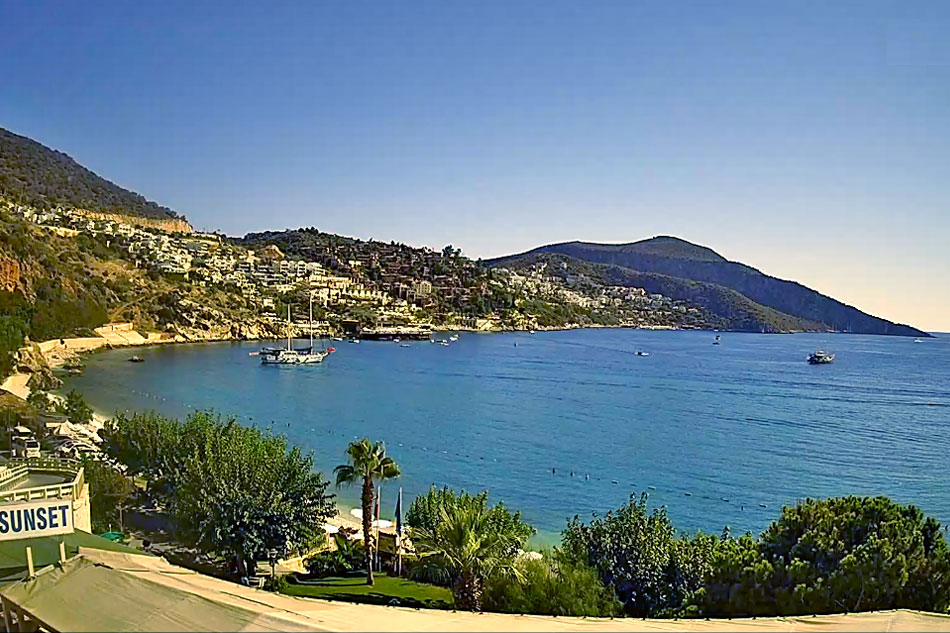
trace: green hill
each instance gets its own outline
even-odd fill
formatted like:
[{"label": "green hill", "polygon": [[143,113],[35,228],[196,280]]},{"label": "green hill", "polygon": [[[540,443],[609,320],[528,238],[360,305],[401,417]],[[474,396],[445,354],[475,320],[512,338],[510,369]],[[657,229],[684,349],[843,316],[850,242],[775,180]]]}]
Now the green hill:
[{"label": "green hill", "polygon": [[31,139],[0,128],[0,196],[15,203],[38,209],[48,209],[61,206],[94,212],[146,218],[154,220],[179,220],[183,218],[171,210],[106,180],[81,165],[64,153],[47,147]]},{"label": "green hill", "polygon": [[699,308],[706,314],[708,323],[720,329],[772,333],[803,331],[821,331],[827,329],[823,324],[804,320],[761,305],[733,290],[722,286],[653,273],[645,273],[618,266],[588,262],[556,253],[534,252],[493,261],[493,265],[516,271],[529,270],[545,263],[551,274],[563,278],[567,284],[584,285],[588,294],[597,295],[601,288],[612,286],[643,288],[647,293],[661,295],[678,302]]},{"label": "green hill", "polygon": [[[855,333],[911,336],[920,337],[929,335],[922,331],[907,325],[897,324],[868,314],[795,282],[772,277],[744,264],[727,260],[710,249],[673,237],[663,236],[627,244],[601,244],[576,241],[543,246],[523,254],[555,253],[583,261],[622,268],[644,275],[648,273],[712,285],[700,287],[709,289],[714,287],[731,289],[757,304],[810,323],[822,324],[825,329]],[[498,264],[521,256],[491,260],[490,264]],[[711,294],[704,299],[710,303],[717,302]],[[704,290],[695,290],[694,295],[703,295]],[[631,273],[623,274],[632,283]]]}]

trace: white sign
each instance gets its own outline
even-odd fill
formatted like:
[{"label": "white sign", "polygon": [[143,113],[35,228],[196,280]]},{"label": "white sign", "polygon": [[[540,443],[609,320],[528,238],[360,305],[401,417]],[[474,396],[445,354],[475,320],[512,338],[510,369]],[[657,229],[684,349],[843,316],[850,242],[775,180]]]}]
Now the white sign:
[{"label": "white sign", "polygon": [[67,534],[74,532],[72,505],[71,499],[50,499],[41,501],[7,504],[0,505],[0,541]]}]

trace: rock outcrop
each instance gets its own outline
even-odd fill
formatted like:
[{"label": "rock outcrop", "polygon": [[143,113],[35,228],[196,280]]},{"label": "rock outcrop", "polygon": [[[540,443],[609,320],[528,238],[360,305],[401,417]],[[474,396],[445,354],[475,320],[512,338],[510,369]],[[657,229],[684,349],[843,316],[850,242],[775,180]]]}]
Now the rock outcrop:
[{"label": "rock outcrop", "polygon": [[0,289],[10,292],[14,292],[18,287],[20,279],[20,268],[19,263],[15,260],[4,256],[0,256]]}]

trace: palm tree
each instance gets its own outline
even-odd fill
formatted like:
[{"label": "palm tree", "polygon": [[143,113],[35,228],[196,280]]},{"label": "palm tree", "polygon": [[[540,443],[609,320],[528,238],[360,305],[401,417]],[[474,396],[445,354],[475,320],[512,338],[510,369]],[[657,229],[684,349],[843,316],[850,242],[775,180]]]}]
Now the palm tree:
[{"label": "palm tree", "polygon": [[418,553],[424,557],[432,557],[445,566],[445,572],[452,580],[452,588],[456,609],[479,612],[485,579],[494,573],[505,573],[516,577],[520,574],[515,566],[513,552],[517,550],[518,542],[514,537],[500,532],[491,526],[489,510],[477,504],[444,504],[440,510],[440,522],[432,529],[421,528],[413,531],[413,543]]},{"label": "palm tree", "polygon": [[398,477],[401,473],[400,468],[393,459],[387,456],[384,442],[371,443],[368,437],[359,441],[350,443],[346,451],[348,463],[337,466],[334,470],[337,487],[362,482],[361,504],[362,508],[362,524],[364,540],[364,556],[368,585],[374,585],[372,565],[374,545],[372,529],[374,490],[374,480],[381,481]]}]

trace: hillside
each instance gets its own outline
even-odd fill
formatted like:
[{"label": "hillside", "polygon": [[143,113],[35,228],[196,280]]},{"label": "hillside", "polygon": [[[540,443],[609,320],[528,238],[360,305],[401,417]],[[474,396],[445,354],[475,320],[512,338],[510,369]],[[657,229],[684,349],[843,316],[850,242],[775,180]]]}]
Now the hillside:
[{"label": "hillside", "polygon": [[60,207],[84,210],[92,213],[139,218],[161,222],[169,222],[186,226],[184,219],[173,211],[105,179],[79,164],[65,153],[47,147],[33,140],[0,128],[0,197],[17,204],[41,210]]},{"label": "hillside", "polygon": [[55,230],[26,221],[0,206],[0,378],[13,370],[15,352],[28,339],[35,342],[64,337],[93,335],[93,329],[111,321],[131,321],[139,331],[159,331],[188,340],[216,340],[230,338],[255,338],[276,333],[269,322],[262,320],[256,305],[240,294],[190,283],[176,275],[169,275],[133,259],[116,238],[76,231],[59,234]]},{"label": "hillside", "polygon": [[651,295],[662,295],[674,301],[701,311],[708,326],[726,330],[777,333],[800,331],[820,331],[826,329],[822,324],[801,319],[758,304],[734,290],[713,284],[688,280],[654,273],[645,273],[618,266],[588,262],[556,253],[535,252],[492,261],[492,265],[513,271],[533,270],[542,265],[553,276],[560,278],[564,284],[589,296],[599,294],[604,289],[614,287],[641,288]]},{"label": "hillside", "polygon": [[492,260],[489,264],[496,265],[520,256],[541,253],[556,253],[583,261],[620,267],[643,274],[649,273],[709,284],[734,290],[755,303],[808,322],[823,324],[826,329],[856,333],[923,337],[930,335],[913,327],[895,323],[870,315],[793,281],[782,280],[765,274],[747,265],[726,260],[710,249],[692,244],[681,239],[664,236],[627,244],[601,244],[576,241],[543,246],[518,256]]}]

